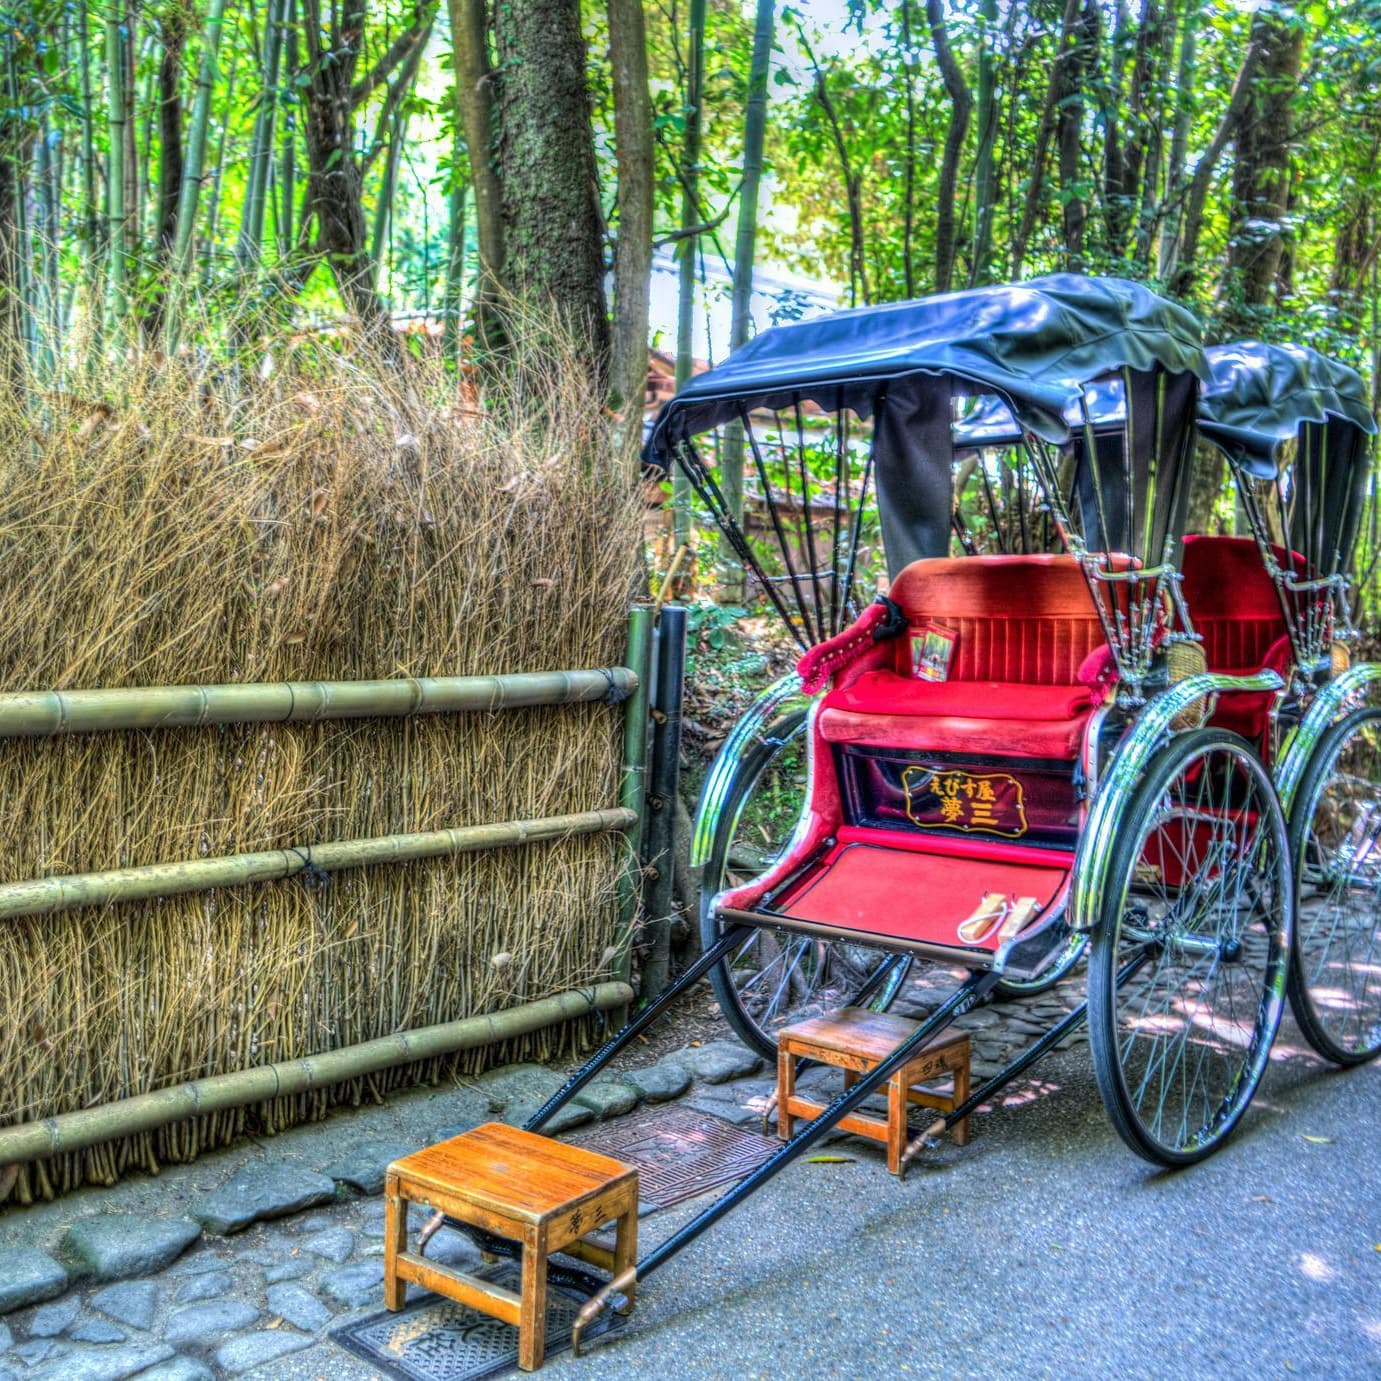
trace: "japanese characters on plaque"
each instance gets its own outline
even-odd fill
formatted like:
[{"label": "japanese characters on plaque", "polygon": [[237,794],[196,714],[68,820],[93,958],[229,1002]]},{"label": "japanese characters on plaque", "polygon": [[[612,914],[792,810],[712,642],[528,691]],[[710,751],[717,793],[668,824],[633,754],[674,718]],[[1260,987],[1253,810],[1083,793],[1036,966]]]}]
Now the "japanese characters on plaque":
[{"label": "japanese characters on plaque", "polygon": [[933,828],[1020,838],[1028,829],[1021,783],[1012,775],[1005,773],[979,773],[920,765],[906,767],[901,778],[908,818],[919,828]]}]

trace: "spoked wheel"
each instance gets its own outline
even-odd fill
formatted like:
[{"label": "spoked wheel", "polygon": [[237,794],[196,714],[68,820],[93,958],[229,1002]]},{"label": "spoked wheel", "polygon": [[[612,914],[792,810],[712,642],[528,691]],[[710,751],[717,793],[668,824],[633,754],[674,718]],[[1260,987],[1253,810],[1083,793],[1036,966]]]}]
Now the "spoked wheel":
[{"label": "spoked wheel", "polygon": [[1089,980],[1090,1038],[1098,1087],[1115,1128],[1133,1150],[1161,1166],[1185,1165],[1206,1157],[1233,1131],[1260,1083],[1282,1014],[1293,921],[1292,875],[1284,817],[1267,772],[1247,741],[1223,730],[1206,729],[1177,736],[1154,758],[1122,817],[1093,936]]},{"label": "spoked wheel", "polygon": [[[726,1019],[745,1044],[770,1060],[776,1058],[776,1032],[791,1023],[856,1001],[884,1011],[904,982],[910,964],[874,949],[759,928],[709,976]],[[720,938],[721,927],[711,908],[711,899],[726,887],[746,884],[772,867],[785,849],[802,811],[806,786],[805,711],[783,715],[744,758],[723,798],[701,882],[701,940],[706,949]]]},{"label": "spoked wheel", "polygon": [[1309,1043],[1324,1057],[1341,1065],[1361,1064],[1381,1052],[1381,833],[1381,710],[1363,707],[1326,732],[1305,772],[1291,820],[1292,854],[1300,884],[1293,959],[1288,988],[1292,1010]]}]

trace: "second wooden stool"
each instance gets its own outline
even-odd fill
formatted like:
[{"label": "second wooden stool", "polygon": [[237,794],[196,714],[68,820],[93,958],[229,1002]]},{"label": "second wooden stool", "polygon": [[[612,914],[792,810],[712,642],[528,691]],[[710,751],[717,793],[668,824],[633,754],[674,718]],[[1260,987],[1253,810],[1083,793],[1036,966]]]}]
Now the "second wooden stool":
[{"label": "second wooden stool", "polygon": [[[798,1094],[795,1087],[796,1060],[805,1058],[843,1069],[846,1089],[856,1081],[858,1074],[875,1068],[918,1028],[915,1021],[858,1008],[846,1008],[784,1028],[778,1034],[777,1116],[779,1136],[790,1139],[796,1117],[817,1117],[826,1106]],[[887,1147],[888,1172],[899,1174],[907,1137],[907,1108],[912,1104],[950,1112],[968,1098],[970,1090],[970,1040],[962,1031],[941,1034],[903,1066],[887,1085],[888,1113],[886,1119],[858,1111],[840,1120],[840,1129],[881,1142]],[[952,1075],[953,1089],[949,1095],[918,1086]],[[969,1130],[967,1117],[954,1125],[954,1139],[958,1145],[967,1145]]]},{"label": "second wooden stool", "polygon": [[[635,1294],[632,1273],[636,1259],[638,1171],[612,1158],[501,1124],[490,1123],[392,1163],[386,1172],[385,1209],[384,1303],[388,1310],[402,1309],[409,1280],[519,1328],[519,1367],[532,1371],[541,1365],[545,1350],[547,1256],[559,1251],[629,1278],[619,1286],[631,1310]],[[523,1250],[520,1294],[408,1252],[408,1203],[424,1203],[450,1217],[520,1243]],[[611,1221],[618,1226],[613,1250],[582,1239]]]}]

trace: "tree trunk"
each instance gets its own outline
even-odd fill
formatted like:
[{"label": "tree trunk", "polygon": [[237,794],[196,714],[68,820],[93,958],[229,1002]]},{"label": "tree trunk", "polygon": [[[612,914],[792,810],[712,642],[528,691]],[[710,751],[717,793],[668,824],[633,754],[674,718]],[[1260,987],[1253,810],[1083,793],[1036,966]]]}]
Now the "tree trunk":
[{"label": "tree trunk", "polygon": [[261,258],[277,110],[280,101],[279,76],[284,34],[290,22],[289,11],[290,0],[268,0],[262,66],[262,93],[256,115],[248,161],[249,175],[243,202],[236,251],[237,262],[241,272],[252,270]]},{"label": "tree trunk", "polygon": [[641,0],[607,0],[616,143],[618,232],[614,250],[614,318],[612,342],[611,403],[624,417],[624,432],[634,466],[639,445],[648,371],[649,283],[652,254],[655,170],[652,103],[650,98],[645,20]]},{"label": "tree trunk", "polygon": [[[284,114],[282,143],[279,168],[277,227],[278,255],[280,266],[290,259],[294,251],[297,231],[297,188],[296,155],[298,102],[294,99],[288,102]],[[290,79],[297,76],[299,50],[296,0],[285,0],[286,24],[286,71]]]},{"label": "tree trunk", "polygon": [[1081,0],[1065,0],[1058,54],[1052,64],[1046,93],[1037,127],[1037,135],[1019,227],[1012,243],[1013,277],[1020,277],[1027,247],[1039,214],[1044,181],[1044,171],[1061,101],[1066,91],[1065,67],[1077,57],[1077,27],[1079,19]]},{"label": "tree trunk", "polygon": [[1078,188],[1082,181],[1081,144],[1085,79],[1096,54],[1100,19],[1096,0],[1087,0],[1074,33],[1073,46],[1067,50],[1062,66],[1061,93],[1057,105],[1058,146],[1066,262],[1071,271],[1080,271],[1084,266],[1084,233],[1087,216],[1086,203]]},{"label": "tree trunk", "polygon": [[1198,162],[1187,189],[1180,239],[1172,271],[1167,276],[1171,294],[1182,297],[1187,296],[1194,282],[1199,237],[1207,193],[1217,164],[1234,133],[1250,98],[1256,71],[1263,49],[1254,24],[1251,38],[1229,100],[1228,106],[1207,149]]},{"label": "tree trunk", "polygon": [[1175,115],[1165,182],[1165,212],[1161,227],[1158,268],[1161,278],[1167,277],[1171,271],[1181,220],[1181,203],[1186,191],[1184,175],[1189,131],[1195,107],[1194,85],[1195,81],[1197,32],[1203,0],[1186,0],[1181,26],[1180,49],[1175,88]]},{"label": "tree trunk", "polygon": [[489,54],[485,0],[449,0],[456,101],[469,155],[471,185],[474,196],[479,267],[477,299],[481,305],[492,302],[503,279],[504,258],[503,198],[498,170],[497,119],[494,86],[496,79]]},{"label": "tree trunk", "polygon": [[171,6],[164,17],[162,24],[162,49],[158,70],[159,147],[157,253],[159,264],[166,264],[171,256],[176,236],[179,200],[183,179],[182,103],[180,83],[187,28],[187,13],[179,6]]},{"label": "tree trunk", "polygon": [[995,97],[996,77],[994,47],[998,18],[997,0],[981,0],[982,34],[978,68],[976,115],[978,143],[974,172],[975,215],[974,224],[974,245],[970,278],[971,287],[988,281],[992,253],[993,219],[996,200],[996,183],[994,168],[997,116]]},{"label": "tree trunk", "polygon": [[1261,311],[1270,301],[1285,247],[1290,189],[1290,144],[1292,132],[1292,108],[1298,87],[1303,41],[1303,25],[1279,11],[1262,9],[1252,21],[1253,42],[1260,45],[1262,55],[1255,72],[1248,101],[1236,128],[1224,329],[1230,335],[1259,332]]},{"label": "tree trunk", "polygon": [[317,227],[318,247],[330,265],[346,310],[357,318],[367,340],[390,355],[397,351],[387,310],[375,290],[375,268],[367,247],[367,230],[362,198],[362,177],[355,150],[352,92],[353,72],[364,38],[365,0],[351,0],[329,35],[331,61],[321,47],[322,27],[319,0],[306,0],[303,11],[303,32],[308,48],[310,81],[305,93],[304,135],[308,159],[308,195]]},{"label": "tree trunk", "polygon": [[952,288],[956,250],[956,211],[955,204],[959,164],[973,103],[973,99],[960,67],[952,52],[946,27],[942,0],[927,0],[927,14],[937,61],[952,108],[946,138],[937,193],[935,292],[947,292]]},{"label": "tree trunk", "polygon": [[[743,169],[736,232],[731,309],[730,352],[745,344],[749,337],[759,197],[763,168],[769,78],[775,16],[775,0],[758,0],[745,115]],[[726,427],[720,466],[720,485],[730,512],[741,523],[745,437],[741,423],[735,420]],[[723,601],[732,605],[742,601],[744,572],[727,538],[720,538],[720,564],[725,573]]]},{"label": "tree trunk", "polygon": [[212,98],[218,77],[218,59],[225,0],[210,0],[204,25],[197,89],[189,128],[177,214],[175,236],[170,263],[171,310],[168,319],[169,345],[176,343],[181,313],[181,299],[188,289],[192,262],[195,224],[203,174]]},{"label": "tree trunk", "polygon": [[500,72],[500,149],[506,282],[514,292],[556,312],[582,354],[596,397],[604,397],[608,385],[610,340],[603,285],[603,232],[579,0],[504,0],[495,11],[495,33]]},{"label": "tree trunk", "polygon": [[913,253],[916,151],[915,53],[911,20],[912,0],[902,0],[900,15],[901,21],[900,31],[904,89],[906,142],[905,147],[902,228],[902,256],[905,297],[909,299],[915,295],[914,257]]},{"label": "tree trunk", "polygon": [[[462,176],[458,167],[453,166],[449,211],[448,254],[443,303],[443,337],[445,358],[453,364],[459,363],[464,287],[466,248],[466,214],[468,179]],[[455,161],[459,163],[461,138],[457,125]]]},{"label": "tree trunk", "polygon": [[[678,389],[693,375],[693,350],[694,289],[697,265],[698,237],[696,229],[700,222],[699,191],[699,169],[706,0],[690,0],[688,26],[684,100],[685,125],[680,171],[681,193],[680,239],[677,245],[678,263],[678,299],[675,378]],[[672,468],[673,500],[673,539],[677,550],[689,544],[691,533],[691,488],[679,465]]]}]

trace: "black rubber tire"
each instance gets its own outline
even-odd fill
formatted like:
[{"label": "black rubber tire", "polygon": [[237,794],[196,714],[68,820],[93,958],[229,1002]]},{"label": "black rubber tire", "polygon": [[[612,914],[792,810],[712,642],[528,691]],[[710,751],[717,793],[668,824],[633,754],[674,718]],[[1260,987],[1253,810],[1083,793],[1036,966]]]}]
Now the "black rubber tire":
[{"label": "black rubber tire", "polygon": [[[1361,996],[1354,1004],[1362,1013],[1354,1040],[1338,1029],[1321,998],[1326,991],[1336,996],[1349,974],[1356,983],[1349,957],[1346,974],[1336,974],[1333,983],[1317,984],[1318,970],[1311,940],[1317,909],[1311,887],[1317,854],[1316,819],[1325,794],[1349,742],[1367,728],[1381,740],[1381,708],[1364,707],[1354,711],[1325,732],[1303,773],[1290,821],[1291,855],[1300,885],[1288,995],[1295,1018],[1311,1047],[1327,1060],[1344,1067],[1361,1065],[1381,1054],[1381,980],[1366,972],[1381,961],[1381,906],[1374,888],[1357,889],[1370,900],[1369,923],[1355,929],[1360,943],[1364,938],[1367,948],[1360,975]],[[1376,796],[1381,803],[1381,785],[1378,781]]]},{"label": "black rubber tire", "polygon": [[[1217,1150],[1237,1126],[1262,1078],[1282,1014],[1293,924],[1294,894],[1286,826],[1275,789],[1257,753],[1245,740],[1224,730],[1207,728],[1177,735],[1152,759],[1121,820],[1092,939],[1089,973],[1089,1028],[1096,1080],[1111,1122],[1130,1148],[1154,1164],[1171,1167],[1193,1164]],[[1163,806],[1181,801],[1214,831],[1201,857],[1198,844],[1200,826],[1162,834]],[[1232,846],[1243,827],[1257,830],[1229,912],[1223,869],[1213,875],[1214,858],[1241,859],[1247,842]],[[1235,803],[1236,815],[1204,798],[1214,788],[1214,770],[1222,771],[1224,799]],[[1138,953],[1150,954],[1133,980],[1119,990],[1117,974]],[[1167,795],[1177,781],[1193,782],[1197,763],[1197,801]],[[1174,866],[1191,879],[1190,889],[1165,882],[1165,867]],[[1226,1002],[1225,1032],[1203,996]],[[1183,913],[1187,900],[1191,911],[1186,924],[1170,930],[1162,923]],[[1130,921],[1148,936],[1169,935],[1170,939],[1143,941],[1127,927]],[[1151,861],[1143,861],[1143,846],[1156,835]],[[1206,918],[1217,921],[1213,932],[1195,928]],[[1144,899],[1130,909],[1129,895]],[[1175,839],[1184,846],[1174,861]],[[1247,968],[1259,964],[1260,980]],[[1158,993],[1163,1006],[1151,1011]],[[1158,1090],[1161,1104],[1149,1108]]]},{"label": "black rubber tire", "polygon": [[[807,1013],[773,1009],[771,1021],[749,1009],[735,978],[762,948],[778,942],[808,951],[816,968],[824,972],[832,963],[851,980],[840,993],[843,1001],[892,957],[884,952],[853,945],[845,946],[769,930],[758,931],[741,949],[710,970],[711,985],[726,1020],[746,1046],[770,1061],[776,1058],[776,1029]],[[805,731],[806,714],[804,710],[784,714],[765,731],[762,742],[744,758],[725,796],[701,878],[700,925],[702,947],[707,949],[719,940],[722,928],[711,907],[711,900],[725,885],[729,856],[742,810],[762,783],[771,764]],[[874,1010],[883,1011],[891,1004],[904,982],[910,966],[904,961],[890,974],[866,1004]]]}]

